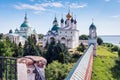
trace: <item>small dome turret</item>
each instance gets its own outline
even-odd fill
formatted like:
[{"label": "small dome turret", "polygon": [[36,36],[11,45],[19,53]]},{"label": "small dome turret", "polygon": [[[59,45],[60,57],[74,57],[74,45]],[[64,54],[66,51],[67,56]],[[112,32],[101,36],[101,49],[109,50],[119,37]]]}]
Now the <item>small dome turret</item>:
[{"label": "small dome turret", "polygon": [[75,22],[74,21],[72,17],[71,19],[71,23]]},{"label": "small dome turret", "polygon": [[61,22],[62,23],[64,23],[64,19],[62,17]]},{"label": "small dome turret", "polygon": [[75,25],[77,22],[75,18],[74,23]]},{"label": "small dome turret", "polygon": [[57,18],[55,16],[53,23],[56,22],[57,22]]},{"label": "small dome turret", "polygon": [[53,22],[53,26],[56,25],[58,26],[57,18],[55,17]]},{"label": "small dome turret", "polygon": [[16,27],[15,32],[16,33],[20,32],[19,31]]},{"label": "small dome turret", "polygon": [[67,20],[66,19],[65,24],[67,24]]},{"label": "small dome turret", "polygon": [[96,27],[93,22],[92,23],[89,28],[90,29],[96,29]]}]

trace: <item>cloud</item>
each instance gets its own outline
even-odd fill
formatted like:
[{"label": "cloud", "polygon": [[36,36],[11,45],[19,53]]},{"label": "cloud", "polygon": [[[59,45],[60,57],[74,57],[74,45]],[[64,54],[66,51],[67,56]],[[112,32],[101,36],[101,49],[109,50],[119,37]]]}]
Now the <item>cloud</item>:
[{"label": "cloud", "polygon": [[37,4],[33,5],[20,3],[21,4],[15,5],[13,6],[17,9],[23,10],[21,9],[24,9],[37,10],[45,11],[45,8]]},{"label": "cloud", "polygon": [[115,15],[113,16],[110,17],[116,18],[120,18],[120,15]]},{"label": "cloud", "polygon": [[59,2],[46,2],[48,3],[35,4],[31,5],[31,4],[22,3],[16,4],[15,3],[14,8],[18,9],[22,9],[20,10],[25,9],[34,10],[45,11],[47,9],[45,8],[52,7],[57,7],[58,8],[63,7],[63,4]]},{"label": "cloud", "polygon": [[82,4],[72,3],[70,4],[70,8],[83,8],[87,6],[87,3]]},{"label": "cloud", "polygon": [[47,2],[49,3],[44,3],[40,4],[41,6],[46,7],[63,7],[63,4],[59,2]]}]

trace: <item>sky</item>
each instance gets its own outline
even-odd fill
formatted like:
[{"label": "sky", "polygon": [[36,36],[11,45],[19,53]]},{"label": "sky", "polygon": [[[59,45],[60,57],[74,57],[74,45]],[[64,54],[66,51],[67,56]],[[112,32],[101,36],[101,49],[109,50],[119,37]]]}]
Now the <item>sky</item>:
[{"label": "sky", "polygon": [[24,20],[25,13],[27,13],[29,24],[31,25],[32,29],[35,29],[37,33],[39,33],[46,34],[48,30],[52,28],[52,23],[54,19],[55,15],[56,16],[60,27],[60,20],[63,16],[64,20],[66,20],[66,16],[70,8],[70,12],[74,19],[76,18],[77,20],[77,29],[79,30],[79,34],[87,34],[88,36],[89,30],[89,26],[90,26],[92,22],[92,18],[94,23],[97,28],[97,34],[100,35],[120,35],[120,0],[0,0],[0,33],[8,33],[11,28],[13,31],[17,28],[19,29]]}]

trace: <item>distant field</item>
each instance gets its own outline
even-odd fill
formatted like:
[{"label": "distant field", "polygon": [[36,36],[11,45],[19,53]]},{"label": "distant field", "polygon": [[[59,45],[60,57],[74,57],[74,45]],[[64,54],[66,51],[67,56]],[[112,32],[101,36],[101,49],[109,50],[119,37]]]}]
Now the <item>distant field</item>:
[{"label": "distant field", "polygon": [[118,57],[117,53],[113,52],[111,52],[108,48],[103,46],[99,46],[97,49],[97,57],[94,58],[93,66],[92,79],[90,80],[120,80],[120,70],[118,66],[117,64],[116,66],[116,61],[118,58]]}]

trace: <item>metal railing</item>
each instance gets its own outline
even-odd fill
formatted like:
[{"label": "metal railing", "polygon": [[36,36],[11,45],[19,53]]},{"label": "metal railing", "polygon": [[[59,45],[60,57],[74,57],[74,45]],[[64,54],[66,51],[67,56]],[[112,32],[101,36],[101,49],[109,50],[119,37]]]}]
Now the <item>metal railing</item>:
[{"label": "metal railing", "polygon": [[17,80],[17,59],[15,58],[11,58],[0,56],[0,80]]},{"label": "metal railing", "polygon": [[66,79],[64,80],[90,80],[92,72],[92,68],[93,54],[93,50],[94,46],[92,45],[90,46],[89,47],[87,51],[86,49],[86,52],[82,55],[83,56],[79,58],[79,59],[72,69],[69,73]]}]

